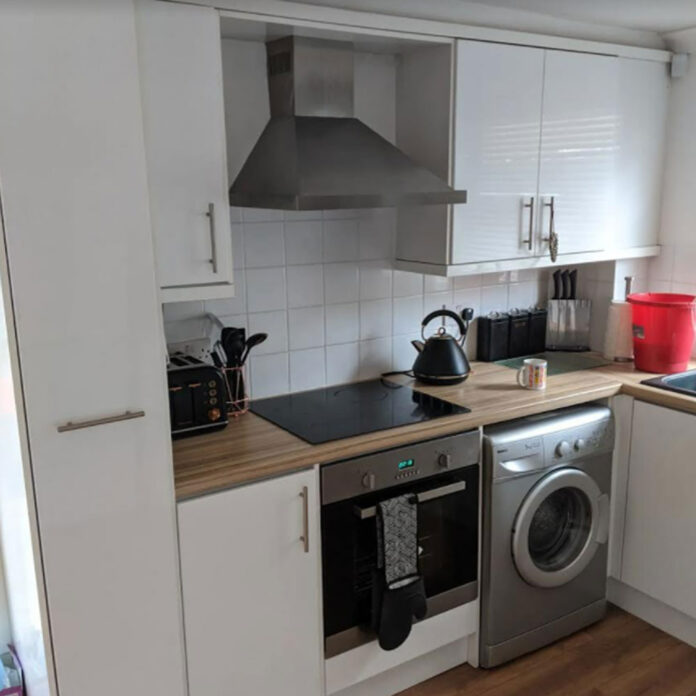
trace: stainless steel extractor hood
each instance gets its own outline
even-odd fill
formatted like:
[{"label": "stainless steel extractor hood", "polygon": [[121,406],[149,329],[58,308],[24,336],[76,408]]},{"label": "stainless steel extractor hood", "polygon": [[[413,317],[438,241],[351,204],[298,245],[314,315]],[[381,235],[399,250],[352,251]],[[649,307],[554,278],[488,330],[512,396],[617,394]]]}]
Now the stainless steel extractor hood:
[{"label": "stainless steel extractor hood", "polygon": [[353,116],[353,53],[351,44],[290,36],[267,43],[267,65],[271,118],[230,189],[230,205],[237,206],[302,210],[384,207],[403,205],[466,203],[466,191],[456,191],[432,172],[418,165],[393,145]]}]

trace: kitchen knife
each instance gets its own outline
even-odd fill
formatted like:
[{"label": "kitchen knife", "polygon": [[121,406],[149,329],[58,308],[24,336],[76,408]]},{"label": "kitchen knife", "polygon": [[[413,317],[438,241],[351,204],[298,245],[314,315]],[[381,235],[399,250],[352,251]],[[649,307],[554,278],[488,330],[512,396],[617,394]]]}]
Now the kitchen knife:
[{"label": "kitchen knife", "polygon": [[570,295],[569,299],[573,300],[577,300],[577,282],[578,272],[576,268],[570,272]]},{"label": "kitchen knife", "polygon": [[554,289],[554,293],[552,299],[557,300],[561,299],[561,295],[562,291],[561,286],[561,270],[556,270],[553,274]]},{"label": "kitchen knife", "polygon": [[562,292],[561,299],[565,300],[570,299],[571,287],[570,282],[569,271],[565,270],[561,273],[562,287]]}]

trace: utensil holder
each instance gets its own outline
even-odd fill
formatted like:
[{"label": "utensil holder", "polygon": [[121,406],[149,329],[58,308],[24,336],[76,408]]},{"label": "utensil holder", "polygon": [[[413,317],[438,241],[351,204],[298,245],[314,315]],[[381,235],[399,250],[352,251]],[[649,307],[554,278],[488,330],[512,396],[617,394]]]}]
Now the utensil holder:
[{"label": "utensil holder", "polygon": [[249,396],[246,387],[247,383],[246,374],[246,364],[239,367],[225,367],[221,368],[224,376],[227,390],[227,410],[228,416],[235,418],[247,413],[249,409]]},{"label": "utensil holder", "polygon": [[549,300],[548,307],[548,315],[546,341],[546,349],[551,350],[575,351],[577,352],[590,350],[590,334],[592,302],[588,299],[579,299],[577,300]]}]

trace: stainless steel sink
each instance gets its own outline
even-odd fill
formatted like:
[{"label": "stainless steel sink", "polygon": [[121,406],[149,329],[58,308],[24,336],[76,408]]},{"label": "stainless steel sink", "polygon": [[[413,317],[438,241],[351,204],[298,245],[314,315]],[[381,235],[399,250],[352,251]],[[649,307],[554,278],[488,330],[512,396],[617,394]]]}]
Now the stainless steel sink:
[{"label": "stainless steel sink", "polygon": [[668,375],[646,380],[640,383],[647,385],[663,389],[696,397],[696,370],[692,370],[686,372]]}]

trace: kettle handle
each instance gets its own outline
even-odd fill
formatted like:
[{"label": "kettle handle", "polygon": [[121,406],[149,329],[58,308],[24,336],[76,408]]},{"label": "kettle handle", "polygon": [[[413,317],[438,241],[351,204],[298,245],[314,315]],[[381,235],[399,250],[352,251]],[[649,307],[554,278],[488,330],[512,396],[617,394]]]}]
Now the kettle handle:
[{"label": "kettle handle", "polygon": [[434,319],[438,317],[447,317],[453,319],[457,325],[460,331],[460,341],[464,339],[467,330],[463,320],[458,314],[453,311],[445,309],[440,309],[432,312],[423,319],[421,325],[422,326],[422,335],[427,324]]}]

